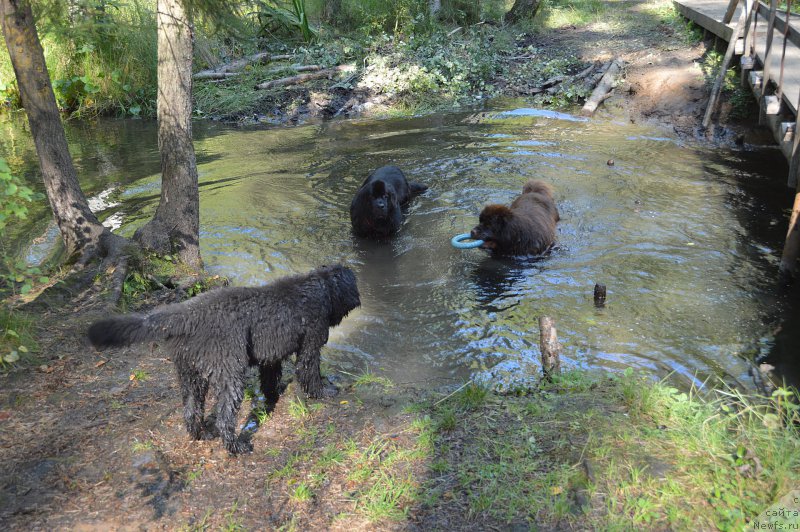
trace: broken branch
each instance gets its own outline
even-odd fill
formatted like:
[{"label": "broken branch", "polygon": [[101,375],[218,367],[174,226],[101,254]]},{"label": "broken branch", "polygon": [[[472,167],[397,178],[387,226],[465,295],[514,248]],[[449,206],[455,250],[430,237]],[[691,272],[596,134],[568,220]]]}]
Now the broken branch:
[{"label": "broken branch", "polygon": [[622,66],[622,61],[618,59],[613,61],[611,65],[601,79],[582,109],[581,114],[584,116],[592,116],[599,105],[603,101],[607,98],[614,85],[617,76],[621,70]]},{"label": "broken branch", "polygon": [[262,90],[285,85],[297,84],[316,79],[329,78],[340,72],[349,72],[355,70],[355,66],[351,64],[347,65],[341,65],[331,68],[314,72],[287,77],[265,82],[259,84],[254,88]]}]

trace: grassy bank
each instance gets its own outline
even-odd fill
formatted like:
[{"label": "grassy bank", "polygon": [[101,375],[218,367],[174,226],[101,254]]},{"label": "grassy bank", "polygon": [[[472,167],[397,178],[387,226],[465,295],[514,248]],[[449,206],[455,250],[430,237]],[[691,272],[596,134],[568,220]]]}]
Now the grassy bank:
[{"label": "grassy bank", "polygon": [[[798,486],[800,479],[800,435],[798,431],[797,396],[781,389],[770,398],[745,396],[735,392],[685,393],[670,386],[631,375],[596,377],[575,370],[529,396],[498,396],[471,384],[453,394],[410,403],[393,417],[355,431],[342,421],[342,413],[365,408],[378,397],[391,403],[402,396],[388,380],[370,375],[356,379],[353,392],[337,406],[306,404],[294,398],[267,426],[279,424],[283,416],[295,427],[291,441],[265,450],[276,462],[265,487],[271,498],[284,499],[292,510],[283,528],[367,526],[386,530],[406,521],[427,530],[482,529],[629,529],[633,528],[741,530],[754,520],[768,521],[762,513]],[[229,512],[208,512],[205,525],[227,520],[246,528],[254,523],[249,512],[234,508]]]}]

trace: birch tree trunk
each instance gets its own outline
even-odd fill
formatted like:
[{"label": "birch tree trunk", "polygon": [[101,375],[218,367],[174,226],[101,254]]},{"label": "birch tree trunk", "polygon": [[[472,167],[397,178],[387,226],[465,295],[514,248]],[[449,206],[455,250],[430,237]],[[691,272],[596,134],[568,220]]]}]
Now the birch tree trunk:
[{"label": "birch tree trunk", "polygon": [[158,140],[161,157],[162,180],[160,201],[153,219],[137,231],[133,238],[145,247],[162,254],[173,253],[183,262],[197,269],[203,268],[199,247],[199,201],[198,178],[195,155],[192,142],[192,129],[191,120],[193,27],[184,2],[180,0],[157,0],[158,49],[158,94],[157,98]]},{"label": "birch tree trunk", "polygon": [[[0,22],[19,88],[21,101],[27,115],[39,160],[46,193],[56,221],[65,244],[68,260],[76,259],[81,267],[97,255],[106,254],[110,231],[103,226],[91,211],[79,185],[75,168],[72,161],[44,57],[42,47],[36,31],[30,0],[0,0]],[[114,237],[117,244],[122,237]]]}]

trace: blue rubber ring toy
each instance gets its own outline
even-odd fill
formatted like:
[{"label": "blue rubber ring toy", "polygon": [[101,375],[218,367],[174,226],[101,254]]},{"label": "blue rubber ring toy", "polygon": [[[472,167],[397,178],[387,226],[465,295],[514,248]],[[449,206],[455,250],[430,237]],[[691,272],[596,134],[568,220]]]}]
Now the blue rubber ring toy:
[{"label": "blue rubber ring toy", "polygon": [[464,242],[465,240],[469,240],[471,237],[469,233],[465,233],[454,236],[451,240],[451,243],[453,247],[460,249],[468,249],[480,247],[485,242],[482,240],[476,240],[469,242]]}]

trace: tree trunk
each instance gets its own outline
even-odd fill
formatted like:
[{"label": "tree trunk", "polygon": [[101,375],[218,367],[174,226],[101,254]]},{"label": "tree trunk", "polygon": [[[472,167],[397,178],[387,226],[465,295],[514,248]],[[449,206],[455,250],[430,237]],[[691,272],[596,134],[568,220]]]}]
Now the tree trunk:
[{"label": "tree trunk", "polygon": [[111,233],[94,216],[79,185],[76,172],[70,154],[36,28],[29,0],[0,0],[0,23],[15,73],[22,103],[26,112],[39,159],[46,193],[66,248],[68,259],[77,258],[80,265],[105,252],[106,239]]},{"label": "tree trunk", "polygon": [[510,11],[505,14],[504,21],[509,24],[515,24],[525,19],[533,19],[535,16],[541,4],[541,0],[515,0],[515,1]]},{"label": "tree trunk", "polygon": [[144,246],[159,253],[173,253],[183,262],[197,269],[202,268],[199,246],[199,200],[198,177],[192,139],[191,117],[192,61],[193,38],[191,21],[182,0],[158,0],[157,9],[158,41],[158,95],[157,99],[158,139],[161,156],[162,183],[160,201],[153,219],[137,231],[134,238]]}]

